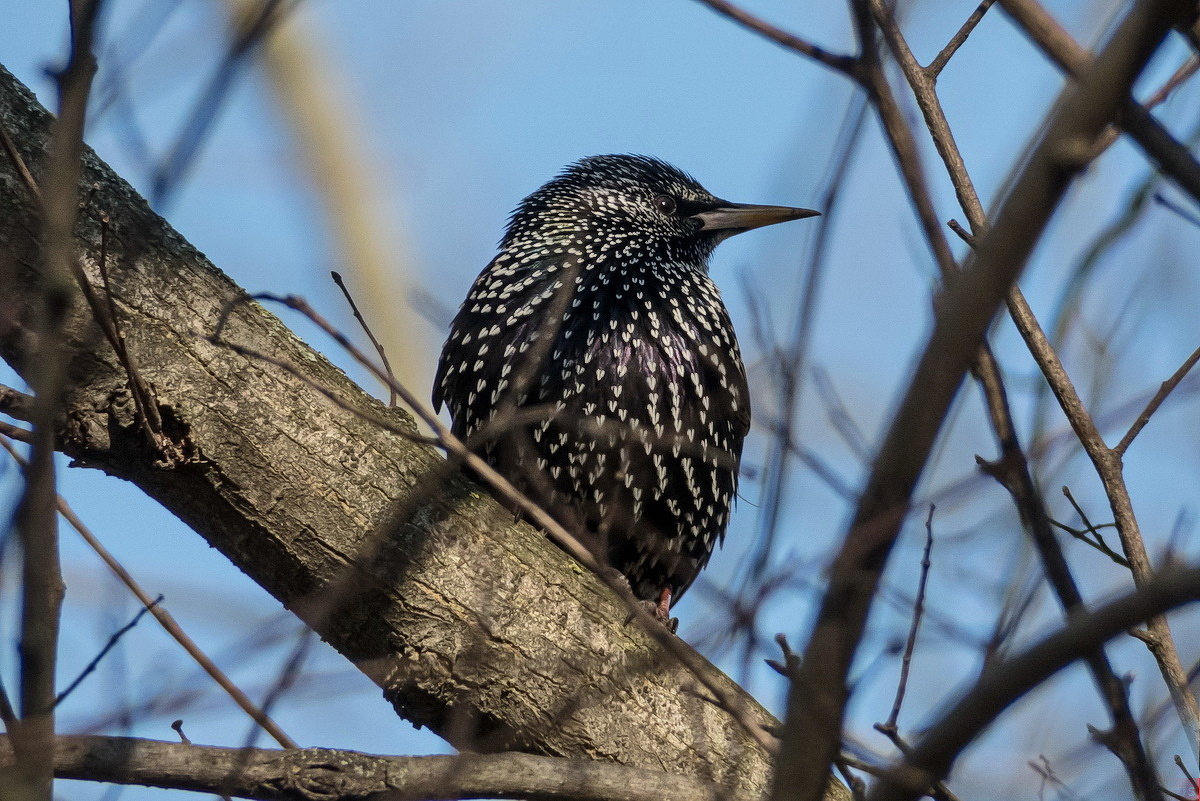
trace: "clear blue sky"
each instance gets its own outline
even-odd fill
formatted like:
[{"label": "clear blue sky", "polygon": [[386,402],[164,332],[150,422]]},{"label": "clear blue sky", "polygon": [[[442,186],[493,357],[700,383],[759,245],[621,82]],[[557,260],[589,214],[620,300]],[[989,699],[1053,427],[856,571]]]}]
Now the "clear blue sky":
[{"label": "clear blue sky", "polygon": [[[567,3],[308,0],[301,12],[337,65],[391,204],[384,214],[407,243],[430,342],[492,253],[510,208],[563,165],[587,154],[647,152],[684,167],[722,198],[815,207],[850,95],[846,81],[731,24],[691,0]],[[262,75],[253,65],[242,73],[186,181],[160,212],[248,291],[297,292],[346,323],[326,272],[342,266],[293,138]],[[869,446],[873,446],[926,330],[934,270],[873,121],[853,161],[820,295],[811,362],[826,370]],[[281,617],[279,605],[136,489],[92,472],[68,469],[61,490],[125,563],[209,651],[254,693],[269,685],[295,640],[239,646]],[[1156,386],[1200,340],[1194,261],[1200,230],[1159,208],[1104,261],[1085,305],[1087,327],[1113,363],[1098,371],[1082,336],[1065,352],[1089,399],[1108,411]],[[220,2],[111,0],[96,86],[109,87],[122,64],[124,97],[91,127],[89,143],[142,190],[221,55],[225,38]],[[986,640],[1005,589],[1029,575],[1028,554],[1004,493],[984,483],[969,494],[946,498],[939,507],[931,602],[937,608],[919,652],[904,726],[929,721],[948,690],[978,669],[977,653],[961,632]],[[994,9],[940,80],[945,106],[985,202],[990,200],[1060,85],[1053,71]],[[240,745],[247,723],[151,622],[143,622],[62,711],[64,729],[121,732],[119,720],[96,715],[186,686],[205,694],[180,710],[136,714],[135,734],[168,739],[177,716],[195,742]],[[322,645],[308,663],[309,679],[276,712],[284,727],[301,743],[395,753],[444,751],[440,740],[397,719],[370,683]],[[777,338],[788,331],[814,226],[799,222],[737,238],[719,248],[711,269],[727,298],[747,353],[758,420],[772,419],[771,370],[761,364],[748,297],[766,305]],[[1086,740],[1084,722],[1105,723],[1084,676],[1075,675],[1023,708],[964,765],[963,791],[1026,792],[1037,783],[1024,763],[1041,753],[1062,755]],[[1191,544],[1200,456],[1195,401],[1184,398],[1147,429],[1128,457],[1131,491],[1155,555],[1177,527]],[[1084,177],[1060,213],[1024,281],[1034,309],[1046,315],[1079,251],[1117,211],[1146,169],[1135,149],[1120,143]],[[801,564],[811,582],[770,606],[759,635],[785,631],[802,643],[824,560],[848,513],[846,504],[801,466],[786,489],[777,562]],[[68,589],[62,675],[69,679],[136,608],[69,530],[64,532]],[[0,1],[0,61],[52,105],[52,88],[44,70],[64,56],[66,2]],[[863,658],[853,729],[877,748],[870,724],[887,716],[897,667],[885,644],[906,626],[908,608],[901,601],[881,606]],[[974,470],[974,455],[995,453],[974,392],[968,390],[927,485],[927,494]],[[849,49],[852,40],[842,4],[759,1],[753,10],[832,49]],[[778,710],[780,686],[765,669],[744,672],[707,623],[711,594],[696,592],[679,607],[682,630]],[[835,431],[809,381],[798,416],[802,441],[857,487],[862,462]],[[974,2],[933,0],[915,5],[906,24],[916,51],[926,61],[970,12]],[[1056,490],[1068,482],[1101,520],[1107,517],[1096,483],[1074,449],[1058,451],[1043,474],[1055,511],[1068,520]],[[760,484],[750,476],[726,546],[707,574],[715,588],[728,583],[755,531]],[[996,341],[1024,422],[1035,369],[1008,326],[999,325]],[[1118,4],[1113,2],[1048,3],[1082,41],[1092,42]],[[1154,667],[1135,646],[1118,649],[1123,669],[1132,670],[1137,708],[1161,698]],[[1123,586],[1121,573],[1095,555],[1067,546],[1092,596]],[[916,520],[896,556],[890,584],[911,594],[923,531]],[[943,218],[960,215],[929,148],[928,171]],[[1162,112],[1182,132],[1199,98],[1190,86]],[[1104,766],[1079,787],[1115,799],[1111,760],[1089,754]],[[4,583],[0,643],[14,641],[12,580]],[[1175,46],[1153,65],[1147,87],[1163,79],[1182,58]],[[1041,604],[1027,626],[1032,634],[1057,619],[1052,605]],[[1178,633],[1188,660],[1196,624],[1183,620]],[[63,797],[99,798],[97,789],[64,785]],[[6,645],[0,669],[13,682],[15,651]],[[751,469],[762,464],[762,439],[755,439],[746,458]],[[396,297],[395,315],[417,315],[411,298]],[[346,361],[307,329],[297,329],[339,363]],[[0,488],[12,498],[11,468],[2,467]],[[129,789],[126,799],[158,798],[161,792]]]}]

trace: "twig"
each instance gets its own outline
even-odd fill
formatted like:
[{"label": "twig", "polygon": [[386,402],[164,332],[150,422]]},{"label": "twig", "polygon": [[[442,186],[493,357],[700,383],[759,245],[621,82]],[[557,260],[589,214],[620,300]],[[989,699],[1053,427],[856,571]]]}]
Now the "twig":
[{"label": "twig", "polygon": [[1163,85],[1144,101],[1144,105],[1147,109],[1151,109],[1161,104],[1180,86],[1193,76],[1200,68],[1200,55],[1194,54],[1189,57]]},{"label": "twig", "polygon": [[924,70],[931,78],[936,79],[956,52],[962,46],[989,9],[994,4],[996,0],[983,0],[954,35]]},{"label": "twig", "polygon": [[30,171],[7,130],[4,126],[0,126],[0,142],[26,188],[30,193],[36,203],[40,204],[42,198],[40,188],[35,178]]},{"label": "twig", "polygon": [[[348,303],[355,318],[359,323],[378,353],[383,369],[393,382],[395,382],[395,375],[388,360],[385,350],[374,334],[359,310],[348,288],[345,284],[340,274],[336,271],[331,271],[331,277],[342,292]],[[398,396],[394,388],[389,383],[389,406],[394,408],[397,404]]]},{"label": "twig", "polygon": [[[1074,538],[1103,554],[1115,563],[1127,569],[1129,565],[1128,560],[1099,540],[1093,539],[1087,536],[1088,530],[1082,530],[1074,528],[1054,519],[1049,519],[1050,524]],[[1115,524],[1103,524],[1111,526]]]},{"label": "twig", "polygon": [[1079,801],[1079,797],[1069,789],[1065,783],[1058,777],[1048,759],[1045,755],[1039,755],[1039,762],[1031,761],[1027,762],[1030,768],[1043,779],[1043,789],[1047,783],[1057,788],[1059,796],[1069,801]]},{"label": "twig", "polygon": [[1193,787],[1197,787],[1197,780],[1190,772],[1180,755],[1176,754],[1174,757],[1174,763],[1177,765],[1184,775],[1186,779]]},{"label": "twig", "polygon": [[1096,542],[1105,553],[1111,553],[1122,561],[1123,565],[1128,566],[1128,561],[1111,550],[1099,529],[1104,526],[1115,528],[1116,523],[1098,525],[1093,524],[1084,510],[1074,497],[1069,486],[1063,485],[1062,492],[1069,502],[1085,527],[1085,530],[1093,536]]},{"label": "twig", "polygon": [[[804,281],[790,324],[787,341],[781,346],[770,346],[771,358],[778,358],[777,392],[779,412],[764,462],[764,471],[754,550],[745,562],[748,566],[747,579],[760,578],[766,571],[775,545],[784,489],[789,483],[791,459],[796,441],[795,426],[800,417],[800,383],[806,371],[821,282],[827,271],[827,256],[832,233],[841,210],[845,175],[850,168],[865,126],[867,105],[864,92],[855,92],[843,116],[837,138],[837,150],[823,183],[820,205],[823,211],[815,232],[813,242],[802,266]],[[751,657],[751,642],[747,640],[743,658],[745,664]],[[761,342],[768,344],[766,335]]]},{"label": "twig", "polygon": [[1153,199],[1159,204],[1165,207],[1193,225],[1200,227],[1200,217],[1160,193],[1156,193]]},{"label": "twig", "polygon": [[[1162,171],[1200,203],[1200,165],[1187,148],[1181,145],[1144,107],[1127,96],[1121,102],[1120,125],[1159,166]],[[1077,78],[1089,66],[1090,56],[1052,16],[1035,0],[1000,0],[1001,6],[1035,44],[1061,69]]]},{"label": "twig", "polygon": [[[195,662],[254,720],[284,748],[295,748],[300,747],[243,692],[183,630],[171,614],[148,594],[84,523],[65,500],[60,495],[57,500],[58,511],[145,608],[149,610],[156,620],[170,636],[178,642]],[[25,467],[25,459],[7,442],[0,438],[0,444],[17,463]]]},{"label": "twig", "polygon": [[964,242],[969,246],[974,247],[976,243],[975,236],[968,232],[956,219],[951,219],[947,224],[950,229]]},{"label": "twig", "polygon": [[783,30],[773,25],[726,0],[699,0],[703,5],[778,44],[788,49],[801,54],[821,64],[856,80],[860,80],[859,75],[860,61],[856,57],[832,53],[800,37]]},{"label": "twig", "polygon": [[219,338],[234,304],[255,300],[267,300],[277,302],[301,313],[328,335],[357,362],[394,390],[402,401],[434,432],[439,445],[451,456],[468,467],[501,498],[518,508],[570,555],[592,572],[617,595],[641,629],[692,674],[700,684],[716,698],[723,709],[768,752],[774,752],[777,745],[774,735],[753,719],[736,697],[709,675],[701,658],[651,615],[633,595],[627,583],[616,577],[598,563],[591,551],[547,512],[531,500],[475,453],[412,393],[373,362],[342,333],[315,311],[303,298],[265,293],[237,300],[223,311],[212,338],[215,343],[236,349],[240,347]]},{"label": "twig", "polygon": [[259,44],[281,20],[290,3],[285,0],[264,0],[258,13],[235,32],[234,37],[216,70],[209,80],[166,156],[152,174],[150,195],[151,203],[156,207],[166,203],[172,190],[191,165],[228,94],[239,69]]},{"label": "twig", "polygon": [[1096,651],[1107,641],[1141,622],[1161,615],[1174,608],[1200,600],[1200,566],[1165,570],[1132,592],[1091,611],[1080,611],[1059,630],[1016,656],[998,662],[981,676],[975,685],[914,743],[908,753],[871,790],[868,801],[915,801],[932,780],[945,776],[953,760],[1006,709],[1022,696],[1076,660]]},{"label": "twig", "polygon": [[121,329],[114,298],[110,284],[107,263],[108,216],[102,213],[99,217],[100,231],[100,247],[99,270],[105,294],[105,305],[101,305],[83,271],[79,260],[75,262],[75,272],[77,280],[92,308],[95,316],[126,373],[135,407],[136,416],[148,443],[156,448],[165,459],[172,460],[178,457],[165,433],[155,394],[142,377],[136,361],[129,349]]},{"label": "twig", "polygon": [[86,677],[92,673],[103,659],[126,633],[132,630],[147,612],[162,601],[163,597],[161,593],[150,605],[141,607],[129,622],[112,634],[107,642],[98,653],[84,668],[80,673],[65,689],[58,693],[55,701],[56,705],[61,704],[83,681]]},{"label": "twig", "polygon": [[935,318],[934,330],[874,464],[862,498],[830,572],[829,584],[797,680],[792,683],[773,793],[774,801],[819,799],[828,781],[827,771],[837,751],[848,694],[847,678],[879,580],[942,422],[970,364],[975,360],[994,312],[1009,291],[1074,177],[1086,166],[1086,154],[1073,154],[1071,143],[1092,141],[1115,114],[1123,97],[1169,31],[1172,18],[1180,16],[1190,3],[1144,0],[1131,10],[1081,80],[1067,87],[1048,120],[1043,137],[1019,170],[991,228],[970,256],[963,277],[947,285]]},{"label": "twig", "polygon": [[1123,456],[1132,442],[1149,421],[1151,417],[1200,359],[1200,348],[1197,348],[1183,363],[1170,378],[1163,382],[1158,390],[1121,440],[1112,450],[1119,456]]},{"label": "twig", "polygon": [[180,739],[180,742],[185,745],[191,745],[192,743],[183,730],[183,719],[177,719],[171,723],[171,728],[176,732]]},{"label": "twig", "polygon": [[931,552],[933,543],[932,520],[936,507],[931,504],[925,523],[926,541],[920,565],[920,574],[916,597],[914,602],[912,618],[901,661],[901,670],[893,706],[886,722],[882,725],[885,730],[898,731],[898,719],[905,696],[912,658],[923,613],[928,576],[931,566]]}]

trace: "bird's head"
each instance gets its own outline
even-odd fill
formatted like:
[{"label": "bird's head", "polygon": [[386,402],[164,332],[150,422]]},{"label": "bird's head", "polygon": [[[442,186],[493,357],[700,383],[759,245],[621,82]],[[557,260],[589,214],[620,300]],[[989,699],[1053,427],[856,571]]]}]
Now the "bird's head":
[{"label": "bird's head", "polygon": [[587,258],[649,258],[704,265],[715,246],[734,234],[780,222],[814,216],[820,212],[799,208],[731,203],[714,196],[689,175],[655,158],[637,155],[603,155],[581,159],[522,201],[514,212],[501,246],[506,249],[573,248]]}]

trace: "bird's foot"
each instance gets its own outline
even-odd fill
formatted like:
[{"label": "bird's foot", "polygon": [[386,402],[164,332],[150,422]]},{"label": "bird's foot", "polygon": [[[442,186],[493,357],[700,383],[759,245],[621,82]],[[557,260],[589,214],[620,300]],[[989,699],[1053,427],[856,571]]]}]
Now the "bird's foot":
[{"label": "bird's foot", "polygon": [[[673,633],[677,632],[679,619],[670,617],[669,612],[671,593],[670,587],[666,587],[660,592],[659,601],[641,600],[637,602],[647,613]],[[631,623],[637,615],[631,611],[625,621],[625,625]]]},{"label": "bird's foot", "polygon": [[669,613],[672,591],[670,585],[661,589],[658,601],[642,601],[648,612],[673,633],[678,632],[679,618],[672,618]]}]

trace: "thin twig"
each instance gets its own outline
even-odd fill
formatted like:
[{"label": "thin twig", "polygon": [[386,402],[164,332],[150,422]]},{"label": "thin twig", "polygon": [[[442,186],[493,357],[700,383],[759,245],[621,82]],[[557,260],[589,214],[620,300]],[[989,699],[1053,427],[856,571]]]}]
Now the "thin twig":
[{"label": "thin twig", "polygon": [[1151,109],[1161,104],[1180,86],[1193,76],[1200,68],[1200,55],[1193,54],[1165,81],[1163,85],[1144,101],[1144,105],[1147,109]]},{"label": "thin twig", "polygon": [[905,696],[911,663],[923,614],[927,581],[931,566],[931,553],[933,542],[932,520],[936,507],[931,504],[925,523],[926,541],[920,565],[920,574],[911,622],[901,661],[901,670],[893,706],[886,722],[882,724],[884,728],[894,731],[898,731],[898,719]]},{"label": "thin twig", "polygon": [[1200,217],[1160,193],[1155,193],[1154,198],[1155,202],[1165,207],[1183,219],[1199,227],[1200,227]]},{"label": "thin twig", "polygon": [[284,0],[264,0],[257,14],[248,19],[236,32],[216,70],[210,78],[167,154],[155,169],[151,179],[150,197],[152,205],[158,207],[166,203],[180,179],[192,165],[206,136],[211,129],[238,73],[254,50],[282,19],[293,4]]},{"label": "thin twig", "polygon": [[163,600],[161,593],[150,605],[141,607],[130,621],[112,634],[106,643],[97,654],[84,668],[80,673],[65,689],[58,693],[55,704],[61,704],[97,667],[102,660],[116,645],[122,637],[136,626],[144,615]]},{"label": "thin twig", "polygon": [[847,679],[879,581],[942,423],[971,363],[975,361],[995,311],[1015,282],[1073,179],[1088,163],[1082,158],[1065,159],[1071,142],[1093,141],[1119,108],[1122,99],[1170,30],[1171,12],[1182,13],[1186,0],[1143,0],[1132,8],[1080,81],[1067,86],[1047,121],[1043,137],[1019,168],[993,224],[970,255],[962,278],[945,286],[931,335],[871,471],[864,493],[829,572],[829,582],[797,680],[791,685],[781,751],[774,780],[773,799],[817,801],[828,783],[827,771],[838,748],[849,691]]},{"label": "thin twig", "polygon": [[141,426],[147,443],[155,447],[164,458],[174,458],[173,448],[164,430],[163,423],[153,391],[142,377],[135,358],[129,350],[121,328],[115,301],[109,280],[107,261],[107,245],[109,222],[107,214],[100,214],[99,218],[100,230],[99,270],[105,294],[105,305],[101,305],[83,271],[80,262],[76,260],[76,277],[93,310],[95,316],[126,373],[134,403],[137,421]]},{"label": "thin twig", "polygon": [[964,43],[996,0],[983,0],[954,35],[924,70],[931,78],[936,79],[944,69],[946,65]]},{"label": "thin twig", "polygon": [[[336,271],[331,271],[331,277],[342,292],[348,303],[355,318],[375,348],[385,372],[395,382],[395,374],[389,362],[384,348],[374,334],[359,310],[348,288],[345,284],[340,274]],[[389,406],[394,408],[397,404],[398,394],[389,384]]]},{"label": "thin twig", "polygon": [[26,188],[30,193],[36,203],[40,205],[42,197],[40,188],[35,178],[29,169],[7,130],[4,126],[0,126],[0,142]]},{"label": "thin twig", "polygon": [[[1085,530],[1092,535],[1095,539],[1103,548],[1111,550],[1100,531],[1100,527],[1093,524],[1082,507],[1074,497],[1068,485],[1065,485],[1060,489],[1069,502],[1085,527]],[[1115,528],[1115,523],[1106,525]]]},{"label": "thin twig", "polygon": [[1170,378],[1163,382],[1158,390],[1121,440],[1113,449],[1116,454],[1123,456],[1129,446],[1149,421],[1151,417],[1200,359],[1200,348],[1197,348],[1183,363]]},{"label": "thin twig", "polygon": [[[480,457],[405,387],[372,361],[340,331],[315,311],[303,298],[264,293],[234,301],[224,310],[211,338],[214,343],[245,353],[246,349],[220,338],[225,323],[236,304],[254,300],[266,300],[280,303],[302,314],[328,335],[357,362],[394,390],[402,401],[434,432],[439,447],[468,467],[499,496],[519,509],[569,554],[586,567],[617,595],[629,613],[629,620],[636,620],[640,628],[691,673],[702,686],[715,697],[722,708],[766,751],[774,752],[777,746],[774,735],[753,719],[737,698],[711,676],[703,660],[649,613],[633,595],[628,584],[600,565],[590,550],[548,513],[524,494]],[[286,365],[273,361],[286,369]]]},{"label": "thin twig", "polygon": [[781,29],[726,0],[699,0],[703,5],[778,44],[788,49],[801,54],[825,66],[854,79],[859,80],[859,59],[847,55],[835,54],[800,37]]},{"label": "thin twig", "polygon": [[975,236],[969,232],[955,219],[951,219],[947,224],[950,229],[964,242],[968,245],[974,247],[976,243]]},{"label": "thin twig", "polygon": [[[156,620],[170,636],[178,642],[191,657],[240,707],[284,748],[298,748],[298,744],[293,740],[243,692],[187,634],[168,611],[148,594],[118,560],[107,549],[77,515],[63,497],[59,496],[57,500],[58,511],[145,608],[149,610]],[[19,465],[26,466],[24,458],[7,442],[0,437],[0,444]]]},{"label": "thin twig", "polygon": [[[1088,530],[1082,530],[1074,528],[1054,519],[1050,519],[1050,524],[1079,541],[1098,551],[1120,566],[1128,569],[1129,565],[1128,560],[1101,541],[1087,536]],[[1103,524],[1112,526],[1115,524]]]},{"label": "thin twig", "polygon": [[1177,753],[1174,757],[1174,761],[1184,775],[1186,779],[1192,786],[1197,787],[1197,780],[1191,773],[1182,759]]}]

